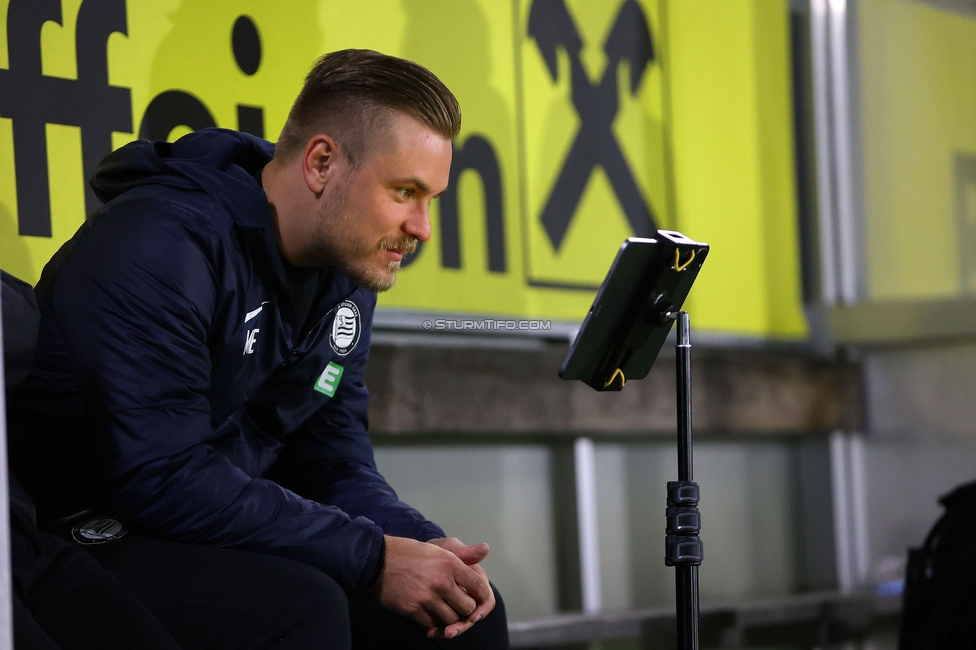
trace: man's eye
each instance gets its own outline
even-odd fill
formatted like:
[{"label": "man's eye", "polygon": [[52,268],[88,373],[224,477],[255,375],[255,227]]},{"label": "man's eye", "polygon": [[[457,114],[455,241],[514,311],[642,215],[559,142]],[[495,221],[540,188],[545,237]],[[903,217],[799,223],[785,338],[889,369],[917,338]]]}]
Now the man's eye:
[{"label": "man's eye", "polygon": [[414,190],[411,188],[400,188],[396,191],[403,197],[405,198],[409,198],[414,195]]}]

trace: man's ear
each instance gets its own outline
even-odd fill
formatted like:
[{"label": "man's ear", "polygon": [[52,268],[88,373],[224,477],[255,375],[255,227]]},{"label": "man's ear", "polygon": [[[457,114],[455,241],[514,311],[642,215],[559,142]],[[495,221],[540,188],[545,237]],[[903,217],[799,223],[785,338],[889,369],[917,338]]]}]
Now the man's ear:
[{"label": "man's ear", "polygon": [[339,158],[338,146],[332,137],[326,134],[318,134],[310,139],[307,143],[302,160],[302,171],[307,186],[318,198],[335,173],[335,168]]}]

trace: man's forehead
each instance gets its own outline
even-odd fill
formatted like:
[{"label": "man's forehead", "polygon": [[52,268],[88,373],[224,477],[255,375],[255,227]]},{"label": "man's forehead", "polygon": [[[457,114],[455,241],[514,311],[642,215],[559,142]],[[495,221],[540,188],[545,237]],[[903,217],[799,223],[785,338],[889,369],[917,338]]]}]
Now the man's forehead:
[{"label": "man's forehead", "polygon": [[384,117],[377,122],[379,140],[385,140],[384,144],[387,149],[396,149],[409,148],[421,142],[443,143],[448,141],[427,124],[412,116],[403,112],[390,110]]},{"label": "man's forehead", "polygon": [[451,142],[426,125],[410,116],[398,113],[390,119],[380,140],[367,157],[365,164],[375,166],[375,171],[381,173],[391,181],[398,181],[415,186],[422,190],[440,192],[446,184],[449,173],[452,154]]}]

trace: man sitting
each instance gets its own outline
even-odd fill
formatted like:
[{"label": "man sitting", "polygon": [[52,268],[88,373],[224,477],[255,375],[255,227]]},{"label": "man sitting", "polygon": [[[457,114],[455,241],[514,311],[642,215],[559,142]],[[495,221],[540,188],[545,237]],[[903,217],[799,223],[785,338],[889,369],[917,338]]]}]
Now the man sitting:
[{"label": "man sitting", "polygon": [[456,648],[506,648],[508,631],[502,605],[479,564],[489,552],[486,544],[465,545],[401,501],[377,471],[367,430],[367,394],[363,378],[377,293],[392,288],[402,258],[430,236],[429,202],[446,188],[460,113],[455,97],[432,73],[414,63],[368,51],[347,50],[323,56],[309,73],[276,145],[241,133],[210,128],[169,143],[132,142],[104,159],[91,184],[105,204],[51,260],[35,290],[41,311],[41,330],[35,367],[16,406],[12,426],[28,432],[12,451],[13,464],[37,502],[42,526],[61,527],[143,600],[183,648],[411,648],[443,643]]}]

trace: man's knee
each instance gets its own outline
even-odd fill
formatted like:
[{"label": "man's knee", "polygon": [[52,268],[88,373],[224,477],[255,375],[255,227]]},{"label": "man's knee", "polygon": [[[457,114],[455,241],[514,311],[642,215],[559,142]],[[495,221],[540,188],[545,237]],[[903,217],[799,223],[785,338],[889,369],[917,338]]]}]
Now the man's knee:
[{"label": "man's knee", "polygon": [[[336,642],[335,647],[350,647],[351,643],[348,600],[346,594],[336,582],[316,568],[295,562],[286,575],[282,576],[285,589],[281,596],[285,600],[281,604],[283,609],[296,627],[307,630],[310,637],[327,638],[332,639]],[[345,645],[341,644],[339,639],[345,639]]]},{"label": "man's knee", "polygon": [[298,561],[262,553],[160,540],[135,533],[108,544],[86,547],[138,597],[143,600],[183,648],[227,647],[256,649],[274,646],[280,650],[347,649],[351,646],[348,599],[339,585],[318,569]]},{"label": "man's knee", "polygon": [[338,584],[326,575],[317,569],[310,566],[312,577],[307,587],[307,598],[304,602],[310,616],[322,617],[330,621],[337,627],[349,628],[349,608],[346,594]]}]

